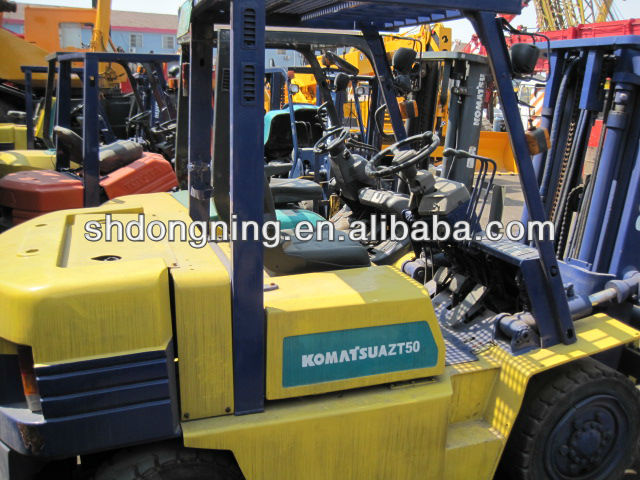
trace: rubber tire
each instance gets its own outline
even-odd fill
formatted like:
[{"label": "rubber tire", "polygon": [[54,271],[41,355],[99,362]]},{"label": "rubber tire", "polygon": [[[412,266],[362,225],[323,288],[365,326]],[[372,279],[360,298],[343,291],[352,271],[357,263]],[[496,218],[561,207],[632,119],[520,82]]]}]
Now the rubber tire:
[{"label": "rubber tire", "polygon": [[227,452],[184,448],[173,442],[165,442],[121,451],[116,454],[108,461],[102,464],[95,473],[94,480],[240,480],[244,478],[231,453]]},{"label": "rubber tire", "polygon": [[[622,478],[625,471],[633,462],[638,444],[640,417],[640,395],[632,382],[620,373],[591,358],[585,358],[557,368],[533,378],[525,396],[524,402],[506,446],[496,478],[507,478],[511,480],[538,480],[542,479],[555,480],[545,468],[545,447],[556,424],[575,404],[591,396],[603,394],[613,395],[624,412],[628,420],[628,440],[623,442],[624,450],[609,470],[595,475],[570,477],[558,475],[558,479],[576,478],[582,480],[614,480]],[[611,463],[606,458],[600,464]]]}]

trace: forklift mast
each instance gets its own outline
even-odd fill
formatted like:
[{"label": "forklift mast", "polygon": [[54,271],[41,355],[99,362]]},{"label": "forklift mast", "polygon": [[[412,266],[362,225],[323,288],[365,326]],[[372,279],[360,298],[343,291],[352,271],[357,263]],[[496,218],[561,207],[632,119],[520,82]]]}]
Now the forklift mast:
[{"label": "forklift mast", "polygon": [[[640,135],[640,119],[632,114],[640,109],[640,53],[637,48],[640,41],[639,36],[625,36],[551,42],[550,74],[545,93],[542,126],[551,132],[551,150],[534,158],[534,165],[546,214],[554,222],[556,234],[555,247],[565,281],[572,284],[577,294],[588,295],[602,288],[607,281],[622,277],[640,267],[640,251],[637,247],[640,229],[640,152],[638,146]],[[599,132],[594,125],[603,126]]]},{"label": "forklift mast", "polygon": [[[419,60],[425,74],[421,90],[418,94],[418,102],[421,106],[420,118],[413,120],[417,125],[409,127],[412,135],[427,130],[446,130],[444,149],[462,150],[476,155],[480,137],[485,93],[490,76],[489,66],[486,57],[469,53],[443,51],[443,52],[423,52]],[[470,191],[474,182],[475,160],[468,158],[455,158],[445,157],[443,161],[443,177],[463,183]],[[440,123],[437,117],[438,105],[446,111],[446,124]]]}]

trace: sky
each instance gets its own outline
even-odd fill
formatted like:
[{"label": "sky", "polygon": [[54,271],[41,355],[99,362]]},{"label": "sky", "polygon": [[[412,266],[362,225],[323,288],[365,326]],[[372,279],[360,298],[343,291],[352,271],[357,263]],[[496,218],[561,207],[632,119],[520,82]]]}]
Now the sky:
[{"label": "sky", "polygon": [[[184,0],[112,0],[112,8],[115,10],[122,10],[143,12],[176,14],[179,6]],[[618,12],[620,19],[640,18],[640,0],[614,0],[614,5]],[[91,7],[91,0],[17,0],[18,3],[24,3],[54,5],[73,7]],[[465,41],[468,41],[473,31],[468,21],[464,20],[459,20],[448,24],[453,30],[453,38]],[[535,27],[535,11],[532,5],[524,10],[522,15],[514,19],[511,23],[515,26],[523,25],[529,27]]]}]

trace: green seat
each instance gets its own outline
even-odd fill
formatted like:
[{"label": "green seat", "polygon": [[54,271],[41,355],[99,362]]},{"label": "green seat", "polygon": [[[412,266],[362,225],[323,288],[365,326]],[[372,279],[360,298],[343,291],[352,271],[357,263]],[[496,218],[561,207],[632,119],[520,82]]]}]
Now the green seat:
[{"label": "green seat", "polygon": [[[319,221],[325,220],[322,216],[312,211],[303,209],[278,209],[276,212],[276,219],[281,223],[281,229],[291,230],[295,228],[296,225],[302,221],[307,221],[314,225]],[[179,202],[187,208],[189,195],[187,190],[181,190],[172,193],[172,196]],[[220,218],[215,207],[213,200],[210,201],[210,221],[220,221]]]}]

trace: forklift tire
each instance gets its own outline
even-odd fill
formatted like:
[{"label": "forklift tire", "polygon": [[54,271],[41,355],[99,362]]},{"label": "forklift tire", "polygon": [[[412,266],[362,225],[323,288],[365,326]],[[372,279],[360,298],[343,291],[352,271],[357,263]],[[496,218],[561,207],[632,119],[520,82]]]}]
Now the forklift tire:
[{"label": "forklift tire", "polygon": [[622,478],[626,469],[633,463],[640,433],[640,395],[632,382],[623,375],[591,358],[586,357],[537,376],[532,379],[519,414],[501,460],[497,478],[506,478],[514,480],[567,480],[571,479],[590,480],[616,480]]},{"label": "forklift tire", "polygon": [[93,480],[240,480],[244,478],[231,453],[227,452],[184,448],[173,442],[168,442],[157,444],[147,445],[139,448],[127,449],[119,452],[99,467]]}]

